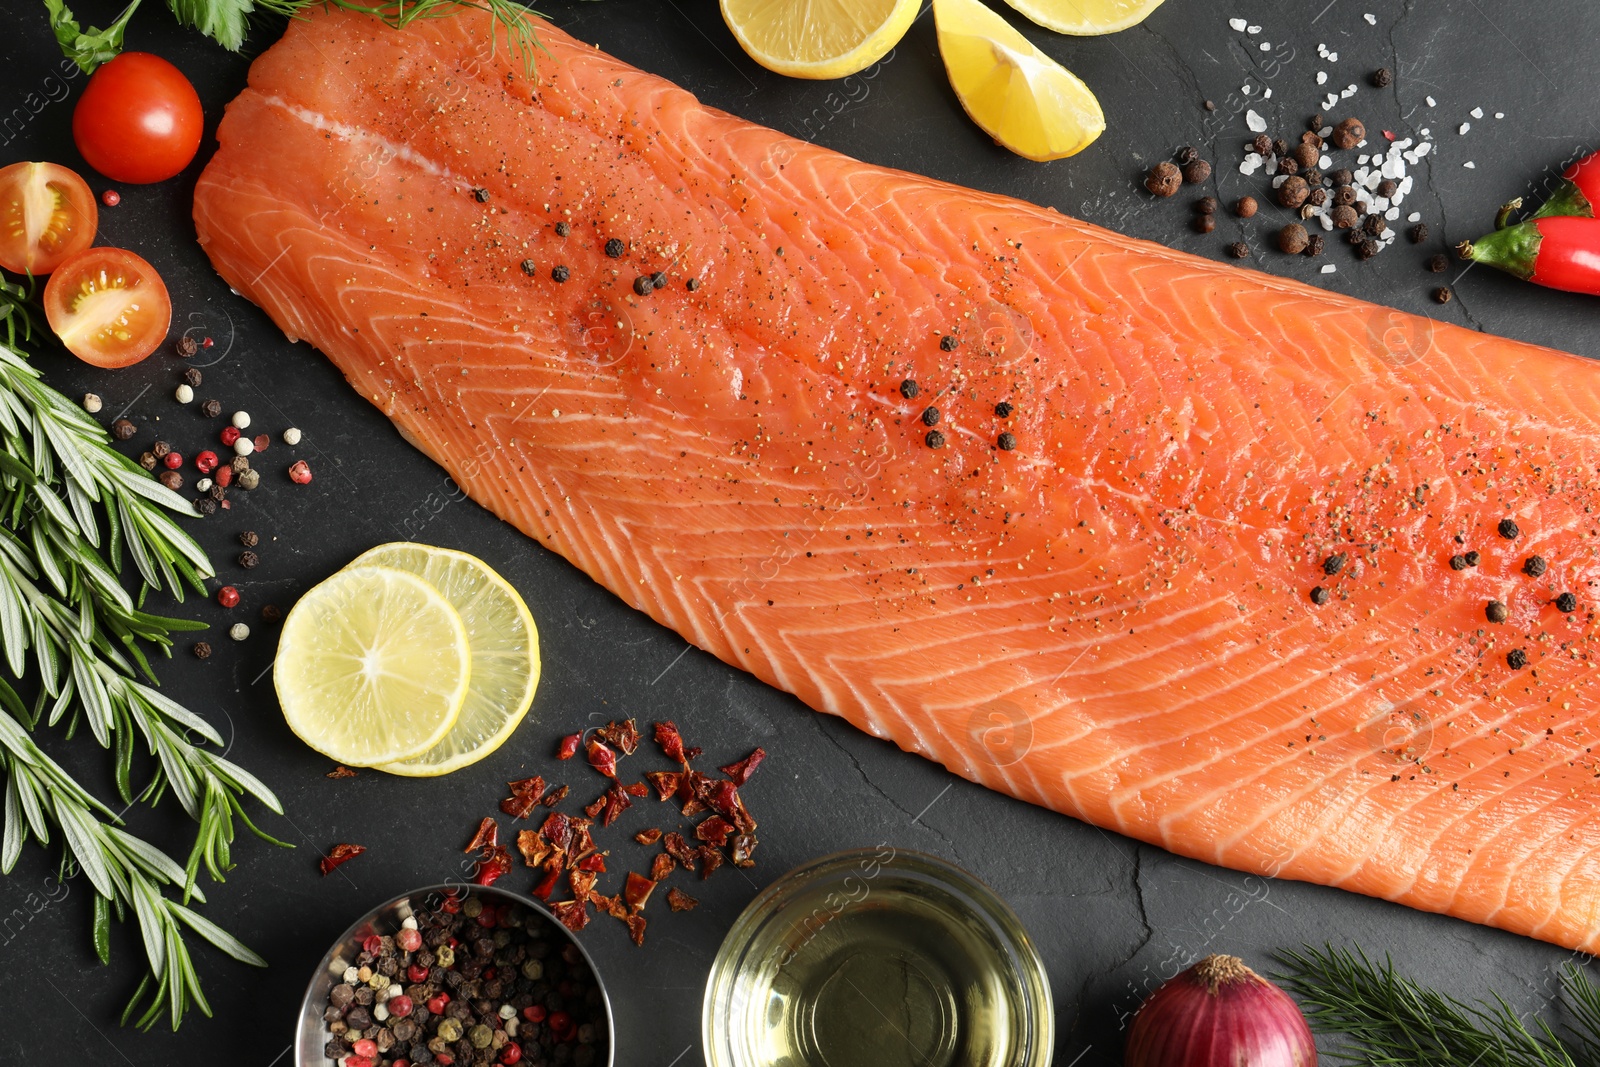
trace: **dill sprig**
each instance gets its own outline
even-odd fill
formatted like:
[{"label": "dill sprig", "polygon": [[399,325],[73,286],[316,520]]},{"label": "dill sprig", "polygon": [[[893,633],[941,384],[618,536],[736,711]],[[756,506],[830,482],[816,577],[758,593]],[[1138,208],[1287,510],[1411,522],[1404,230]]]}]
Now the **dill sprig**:
[{"label": "dill sprig", "polygon": [[1300,952],[1284,951],[1279,956],[1290,970],[1278,978],[1297,999],[1314,1029],[1343,1036],[1348,1044],[1336,1053],[1349,1062],[1385,1067],[1436,1067],[1440,1064],[1470,1064],[1474,1067],[1593,1067],[1600,1064],[1600,992],[1576,966],[1562,969],[1563,998],[1571,1017],[1570,1033],[1559,1034],[1545,1020],[1536,1018],[1531,1027],[1497,994],[1490,1002],[1467,1003],[1398,975],[1390,958],[1375,964],[1361,949],[1307,948]]}]

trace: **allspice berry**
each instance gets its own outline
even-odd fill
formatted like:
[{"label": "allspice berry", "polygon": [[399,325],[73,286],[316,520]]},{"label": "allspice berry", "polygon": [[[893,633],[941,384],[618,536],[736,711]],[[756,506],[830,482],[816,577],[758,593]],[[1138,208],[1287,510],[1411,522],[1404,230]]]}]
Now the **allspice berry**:
[{"label": "allspice berry", "polygon": [[1393,179],[1384,179],[1379,183],[1374,191],[1379,196],[1385,198],[1392,198],[1398,190],[1399,183]]},{"label": "allspice berry", "polygon": [[1195,202],[1194,208],[1197,213],[1210,215],[1216,212],[1219,205],[1217,199],[1212,196],[1206,196]]},{"label": "allspice berry", "polygon": [[1208,234],[1214,231],[1216,224],[1214,214],[1200,214],[1195,216],[1192,222],[1192,226],[1195,232],[1202,234]]},{"label": "allspice berry", "polygon": [[1349,149],[1357,147],[1366,137],[1366,131],[1363,123],[1358,119],[1352,117],[1343,120],[1335,126],[1331,138],[1332,142],[1337,149]]},{"label": "allspice berry", "polygon": [[1278,233],[1278,245],[1281,251],[1287,254],[1298,254],[1304,251],[1309,243],[1309,237],[1305,227],[1297,223],[1286,224]]},{"label": "allspice berry", "polygon": [[1330,214],[1331,221],[1336,229],[1347,230],[1356,226],[1360,218],[1355,209],[1347,204],[1340,204],[1334,208]]},{"label": "allspice berry", "polygon": [[1258,204],[1255,198],[1250,196],[1243,196],[1236,203],[1234,209],[1238,217],[1245,218],[1253,217],[1257,213]]},{"label": "allspice berry", "polygon": [[1443,254],[1436,254],[1428,260],[1428,268],[1431,272],[1438,273],[1444,272],[1449,266],[1449,258]]},{"label": "allspice berry", "polygon": [[1387,230],[1387,224],[1382,215],[1374,213],[1367,216],[1364,222],[1364,228],[1367,233],[1375,237],[1380,236]]},{"label": "allspice berry", "polygon": [[1210,163],[1202,159],[1197,159],[1184,165],[1181,171],[1184,182],[1188,184],[1199,184],[1209,179],[1212,173],[1212,168]]},{"label": "allspice berry", "polygon": [[1393,78],[1391,71],[1387,68],[1381,67],[1371,73],[1370,80],[1372,85],[1377,88],[1385,88],[1392,84]]},{"label": "allspice berry", "polygon": [[118,440],[127,441],[137,434],[137,427],[132,421],[126,418],[119,418],[112,423],[111,430],[112,436]]},{"label": "allspice berry", "polygon": [[1333,200],[1336,205],[1352,205],[1356,202],[1357,194],[1353,187],[1346,185],[1338,185],[1333,191]]},{"label": "allspice berry", "polygon": [[1228,246],[1227,252],[1232,258],[1241,259],[1248,258],[1250,251],[1248,245],[1243,242],[1234,242]]},{"label": "allspice berry", "polygon": [[1317,146],[1304,141],[1294,148],[1291,157],[1303,168],[1312,168],[1318,163],[1320,156]]},{"label": "allspice berry", "polygon": [[1151,193],[1159,197],[1169,197],[1175,194],[1182,185],[1182,175],[1177,166],[1170,162],[1163,161],[1150,168],[1145,181],[1145,187]]},{"label": "allspice berry", "polygon": [[1408,230],[1408,236],[1411,242],[1418,244],[1426,242],[1429,236],[1429,229],[1425,223],[1417,223]]},{"label": "allspice berry", "polygon": [[1277,189],[1276,194],[1278,202],[1281,206],[1292,209],[1297,209],[1307,201],[1310,190],[1304,179],[1296,175],[1290,177]]}]

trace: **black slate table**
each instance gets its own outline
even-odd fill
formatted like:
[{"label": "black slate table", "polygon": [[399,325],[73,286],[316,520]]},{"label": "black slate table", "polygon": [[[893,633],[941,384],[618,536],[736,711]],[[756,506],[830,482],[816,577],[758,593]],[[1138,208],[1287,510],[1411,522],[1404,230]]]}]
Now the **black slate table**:
[{"label": "black slate table", "polygon": [[[214,623],[208,662],[182,653],[161,668],[167,690],[218,725],[233,757],[277,789],[288,814],[262,823],[299,847],[287,852],[244,838],[226,885],[209,886],[207,914],[265,953],[272,967],[256,972],[195,947],[215,1018],[191,1017],[177,1034],[119,1029],[117,1016],[140,971],[135,931],[118,929],[110,968],[97,966],[88,939],[90,894],[81,877],[56,885],[56,854],[31,845],[0,891],[0,1058],[9,1063],[284,1064],[303,985],[330,940],[359,913],[393,894],[455,874],[474,822],[493,811],[506,780],[554,770],[553,737],[612,716],[671,717],[712,757],[734,758],[759,743],[773,755],[747,791],[763,830],[758,867],[697,884],[698,911],[656,917],[643,951],[628,943],[621,924],[603,919],[584,934],[615,996],[619,1064],[666,1067],[700,1061],[700,1002],[709,963],[733,918],[764,885],[791,866],[832,849],[884,842],[953,859],[1000,889],[1034,935],[1052,976],[1060,1066],[1118,1063],[1125,1020],[1160,979],[1209,951],[1235,952],[1262,966],[1279,947],[1353,940],[1463,997],[1498,990],[1516,1011],[1548,1010],[1567,951],[1515,936],[1314,885],[1269,881],[1208,867],[992,793],[820,714],[691,647],[467,500],[311,347],[287,342],[262,313],[228,291],[194,242],[188,199],[210,141],[193,168],[168,184],[122,188],[122,206],[102,211],[102,242],[136,249],[162,270],[174,297],[174,329],[216,342],[193,361],[207,376],[199,394],[251,412],[261,430],[299,426],[316,481],[293,487],[269,453],[264,487],[196,527],[245,604],[233,612],[194,599],[180,609]],[[1600,6],[1571,0],[1517,13],[1475,0],[1398,5],[1349,0],[1302,5],[1171,0],[1139,28],[1101,39],[1064,39],[1007,16],[1098,92],[1109,130],[1079,158],[1039,166],[1001,151],[967,120],[947,85],[927,11],[891,56],[847,85],[785,80],[746,59],[709,0],[547,0],[543,9],[563,28],[730,111],[867,160],[1035,201],[1122,231],[1218,258],[1235,239],[1251,244],[1251,266],[1444,320],[1596,356],[1596,302],[1537,289],[1483,269],[1427,274],[1423,258],[1484,230],[1502,200],[1536,193],[1575,153],[1600,146],[1593,91]],[[234,645],[222,632],[266,603],[286,604],[370,545],[405,536],[481,554],[520,588],[539,622],[545,675],[528,722],[494,757],[446,779],[416,781],[370,772],[343,781],[285,729],[271,690],[272,629]],[[1186,228],[1194,191],[1157,203],[1139,187],[1144,168],[1189,143],[1217,165],[1207,189],[1226,203],[1266,184],[1238,173],[1248,105],[1292,139],[1328,90],[1354,83],[1360,91],[1327,111],[1403,137],[1429,126],[1436,144],[1404,209],[1420,211],[1435,236],[1421,249],[1402,241],[1367,264],[1338,241],[1316,262],[1273,252],[1276,208],[1247,224],[1226,214],[1208,237]],[[44,158],[83,168],[68,134],[81,79],[63,79],[39,3],[7,0],[0,83],[0,162]],[[100,374],[59,355],[41,357],[48,379],[71,395],[102,394],[105,421],[124,411],[140,424],[139,446],[159,434],[194,448],[211,426],[171,398],[182,365],[167,349],[132,370]],[[244,81],[248,61],[176,26],[156,0],[147,0],[127,43],[173,59],[200,88],[210,129]],[[183,855],[191,830],[171,803],[128,813],[133,828]],[[90,744],[45,731],[47,746],[109,797],[109,764]],[[340,840],[366,844],[371,852],[324,879],[317,855]],[[237,568],[235,535],[248,527],[261,535],[259,568]],[[79,5],[85,22],[107,23],[115,8],[100,0]],[[1366,76],[1380,65],[1395,71],[1393,86],[1373,89]],[[248,47],[265,49],[279,29],[262,20]],[[1262,28],[1255,36],[1229,28],[1236,16]],[[1442,307],[1429,294],[1442,283],[1456,295]]]}]

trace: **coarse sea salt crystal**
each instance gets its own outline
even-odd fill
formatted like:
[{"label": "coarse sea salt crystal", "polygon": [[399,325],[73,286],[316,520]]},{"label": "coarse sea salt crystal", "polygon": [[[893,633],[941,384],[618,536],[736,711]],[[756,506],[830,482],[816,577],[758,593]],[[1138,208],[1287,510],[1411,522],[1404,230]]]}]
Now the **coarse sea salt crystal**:
[{"label": "coarse sea salt crystal", "polygon": [[1333,131],[1332,125],[1324,127],[1318,131],[1320,137],[1326,139],[1330,137]]},{"label": "coarse sea salt crystal", "polygon": [[1266,120],[1254,110],[1251,109],[1246,111],[1246,120],[1247,126],[1252,132],[1261,133],[1265,132],[1267,128]]},{"label": "coarse sea salt crystal", "polygon": [[1325,171],[1331,168],[1331,158],[1325,154],[1319,156],[1318,164],[1318,168]]},{"label": "coarse sea salt crystal", "polygon": [[1363,19],[1370,25],[1376,25],[1376,17],[1370,13],[1363,13]]},{"label": "coarse sea salt crystal", "polygon": [[1481,107],[1475,107],[1470,111],[1470,115],[1474,118],[1480,119],[1484,117],[1484,113]]},{"label": "coarse sea salt crystal", "polygon": [[1407,221],[1414,223],[1421,221],[1422,216],[1420,212],[1412,212],[1407,217]]},{"label": "coarse sea salt crystal", "polygon": [[1272,184],[1272,188],[1277,189],[1281,187],[1286,182],[1290,176],[1288,175],[1280,174],[1273,178]]},{"label": "coarse sea salt crystal", "polygon": [[1241,93],[1247,96],[1252,94],[1254,90],[1253,85],[1247,84],[1241,86]]},{"label": "coarse sea salt crystal", "polygon": [[1432,107],[1436,106],[1436,102],[1435,98],[1430,95],[1425,98],[1427,106]]},{"label": "coarse sea salt crystal", "polygon": [[1399,207],[1390,207],[1384,212],[1384,216],[1388,221],[1393,221],[1399,218],[1400,212]]},{"label": "coarse sea salt crystal", "polygon": [[1497,120],[1503,119],[1506,115],[1502,112],[1496,112],[1494,116]]},{"label": "coarse sea salt crystal", "polygon": [[1263,93],[1263,99],[1270,99],[1272,95],[1272,89],[1268,86]]},{"label": "coarse sea salt crystal", "polygon": [[1320,217],[1323,229],[1330,232],[1334,227],[1334,225],[1330,215],[1325,214]]},{"label": "coarse sea salt crystal", "polygon": [[1259,34],[1263,28],[1259,25],[1250,25],[1246,27],[1246,32],[1252,35]]},{"label": "coarse sea salt crystal", "polygon": [[1271,47],[1270,42],[1264,41],[1259,45],[1259,50],[1265,52],[1270,51]]},{"label": "coarse sea salt crystal", "polygon": [[1330,108],[1338,102],[1338,95],[1330,93],[1324,100],[1324,108]]},{"label": "coarse sea salt crystal", "polygon": [[1471,126],[1470,122],[1463,122],[1458,129],[1458,135],[1464,135],[1469,132]]},{"label": "coarse sea salt crystal", "polygon": [[1338,52],[1329,52],[1326,57],[1329,62],[1336,63],[1338,60]]},{"label": "coarse sea salt crystal", "polygon": [[1248,176],[1253,174],[1261,167],[1262,161],[1262,157],[1253,154],[1240,163],[1239,168],[1240,174]]},{"label": "coarse sea salt crystal", "polygon": [[1231,18],[1228,23],[1231,28],[1236,31],[1243,32],[1246,28],[1247,24],[1247,20],[1242,18]]},{"label": "coarse sea salt crystal", "polygon": [[1421,142],[1417,147],[1414,154],[1419,158],[1428,154],[1432,147],[1431,142]]},{"label": "coarse sea salt crystal", "polygon": [[1475,169],[1475,161],[1467,161],[1462,164],[1465,169]]},{"label": "coarse sea salt crystal", "polygon": [[1316,75],[1316,84],[1321,85],[1326,84],[1328,78],[1326,71],[1318,71]]},{"label": "coarse sea salt crystal", "polygon": [[1337,268],[1335,264],[1324,264],[1320,269],[1320,273],[1325,274],[1331,274],[1336,272]]},{"label": "coarse sea salt crystal", "polygon": [[1346,99],[1354,95],[1357,91],[1357,86],[1352,84],[1346,87],[1340,94],[1340,99]]}]

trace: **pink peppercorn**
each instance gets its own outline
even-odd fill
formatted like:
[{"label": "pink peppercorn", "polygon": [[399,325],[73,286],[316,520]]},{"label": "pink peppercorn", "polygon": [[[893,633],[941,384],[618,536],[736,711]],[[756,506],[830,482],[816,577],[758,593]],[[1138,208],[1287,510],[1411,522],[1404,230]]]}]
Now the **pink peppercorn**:
[{"label": "pink peppercorn", "polygon": [[375,1041],[368,1039],[362,1039],[353,1043],[352,1050],[356,1055],[370,1059],[376,1057],[378,1050]]},{"label": "pink peppercorn", "polygon": [[216,470],[219,465],[219,459],[216,453],[210,450],[204,450],[195,456],[195,464],[200,473],[209,474]]},{"label": "pink peppercorn", "polygon": [[234,473],[231,467],[219,467],[215,472],[214,480],[216,484],[225,488],[232,484],[234,477]]},{"label": "pink peppercorn", "polygon": [[288,473],[290,480],[297,484],[309,484],[312,480],[312,473],[306,461],[300,459],[290,467]]},{"label": "pink peppercorn", "polygon": [[227,426],[220,432],[220,440],[223,445],[231,448],[240,436],[240,432],[237,427]]},{"label": "pink peppercorn", "polygon": [[387,1008],[391,1016],[403,1018],[411,1014],[414,1009],[414,1004],[411,998],[403,994],[397,994],[389,999],[386,1003]]},{"label": "pink peppercorn", "polygon": [[[382,952],[382,939],[377,935],[370,935],[363,940],[362,946],[363,951],[370,955],[376,956]],[[231,587],[227,587],[219,591],[219,600],[223,594],[230,592],[234,593],[233,602],[237,604],[237,591]],[[225,606],[233,606],[233,604],[225,604]]]},{"label": "pink peppercorn", "polygon": [[422,944],[422,938],[419,930],[406,928],[400,930],[395,936],[396,945],[402,950],[408,952],[418,951]]},{"label": "pink peppercorn", "polygon": [[419,984],[427,980],[429,972],[428,968],[415,963],[408,966],[407,971],[408,978],[412,984]]},{"label": "pink peppercorn", "polygon": [[373,1067],[373,1061],[366,1057],[352,1054],[346,1057],[342,1062],[343,1067]]},{"label": "pink peppercorn", "polygon": [[441,1014],[449,1004],[451,999],[447,993],[440,993],[426,1001],[429,1013],[436,1015]]},{"label": "pink peppercorn", "polygon": [[527,1020],[534,1023],[544,1022],[547,1014],[547,1009],[542,1006],[535,1005],[524,1008],[522,1013]]},{"label": "pink peppercorn", "polygon": [[267,434],[259,434],[253,438],[254,451],[261,452],[267,450],[271,442],[271,437]]},{"label": "pink peppercorn", "polygon": [[[237,589],[231,586],[224,586],[217,591],[216,598],[219,604],[225,608],[232,608],[238,605],[240,599],[240,595]],[[368,950],[375,956],[378,950]],[[376,937],[367,939],[369,941],[378,941]]]},{"label": "pink peppercorn", "polygon": [[119,205],[121,200],[120,193],[114,189],[106,189],[101,196],[102,203],[108,207],[115,207]]},{"label": "pink peppercorn", "polygon": [[501,1050],[498,1061],[506,1067],[512,1067],[519,1062],[522,1057],[522,1049],[514,1042],[508,1042]]},{"label": "pink peppercorn", "polygon": [[174,470],[179,469],[182,465],[184,461],[182,455],[175,451],[167,453],[162,459],[163,464],[166,468]]}]

